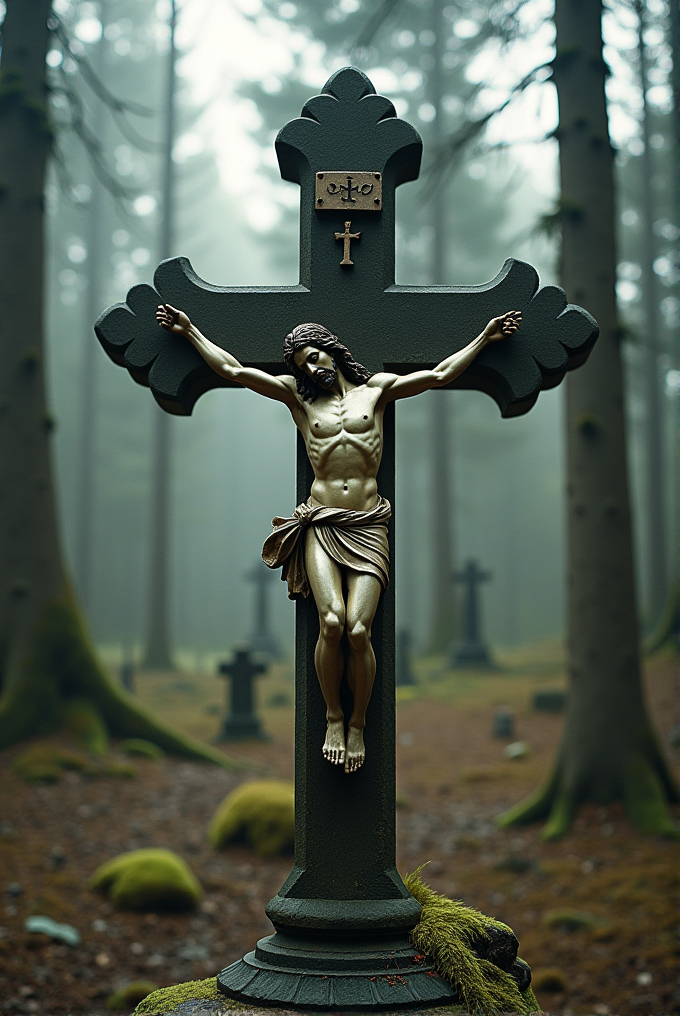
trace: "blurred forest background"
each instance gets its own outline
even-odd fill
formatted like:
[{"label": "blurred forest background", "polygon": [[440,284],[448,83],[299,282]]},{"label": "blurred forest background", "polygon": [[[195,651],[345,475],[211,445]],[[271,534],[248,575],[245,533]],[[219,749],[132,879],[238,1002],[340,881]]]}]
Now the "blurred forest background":
[{"label": "blurred forest background", "polygon": [[[489,281],[510,255],[533,263],[545,284],[558,282],[556,97],[548,69],[554,37],[549,0],[335,0],[329,3],[262,0],[182,0],[177,6],[170,192],[167,159],[171,6],[169,0],[55,0],[50,69],[53,111],[61,127],[47,191],[49,396],[53,413],[61,529],[72,573],[96,641],[111,665],[143,660],[148,644],[151,534],[164,528],[153,494],[160,409],[101,351],[92,331],[97,316],[137,282],[149,282],[162,255],[187,255],[201,278],[219,285],[295,284],[298,280],[298,188],[279,179],[273,145],[275,134],[338,67],[355,62],[423,135],[427,160],[421,180],[398,191],[397,282],[471,284]],[[472,556],[494,574],[483,595],[486,636],[494,647],[509,647],[560,635],[564,627],[564,461],[561,387],[543,394],[527,416],[503,422],[493,401],[478,392],[445,392],[398,405],[397,607],[399,624],[411,630],[415,652],[442,651],[455,635],[455,606],[446,574]],[[659,619],[678,561],[680,358],[674,132],[670,8],[664,0],[610,0],[604,22],[610,122],[618,187],[618,294],[627,375],[627,408],[641,624],[648,633]],[[167,479],[169,646],[175,665],[201,670],[252,632],[254,589],[244,575],[256,565],[273,516],[289,514],[294,505],[294,427],[285,408],[244,391],[214,391],[201,398],[191,419],[167,418],[169,469]],[[286,654],[293,651],[293,609],[278,582],[272,589],[272,626]],[[171,193],[172,234],[162,233],[164,199]]]}]

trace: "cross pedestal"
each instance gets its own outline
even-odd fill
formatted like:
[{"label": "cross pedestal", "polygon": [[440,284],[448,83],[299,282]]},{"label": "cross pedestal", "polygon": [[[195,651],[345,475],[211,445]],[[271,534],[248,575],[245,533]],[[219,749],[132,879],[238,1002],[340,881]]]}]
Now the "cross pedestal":
[{"label": "cross pedestal", "polygon": [[490,580],[492,576],[490,572],[481,570],[476,560],[469,559],[461,572],[452,573],[452,581],[463,584],[463,608],[462,612],[463,628],[462,639],[454,646],[449,663],[452,669],[476,668],[483,669],[495,669],[496,666],[481,636],[481,611],[479,597],[479,587],[482,583]]},{"label": "cross pedestal", "polygon": [[266,665],[251,660],[251,646],[242,646],[234,649],[234,659],[230,662],[219,663],[219,674],[232,679],[229,698],[229,711],[225,717],[217,742],[226,742],[253,738],[263,740],[268,739],[261,726],[260,720],[254,709],[254,678],[266,672]]},{"label": "cross pedestal", "polygon": [[[276,149],[283,178],[300,185],[300,283],[285,287],[219,287],[202,282],[184,257],[162,262],[151,286],[134,286],[125,303],[109,309],[96,324],[97,335],[111,357],[145,385],[168,412],[187,415],[205,390],[230,385],[213,372],[186,339],[162,331],[155,322],[156,304],[166,301],[186,311],[199,329],[244,364],[283,374],[282,339],[299,322],[318,322],[329,328],[369,370],[403,373],[435,365],[470,342],[492,318],[514,308],[523,312],[522,327],[513,338],[488,346],[451,387],[479,389],[494,397],[505,417],[528,411],[542,389],[558,384],[566,372],[584,362],[597,336],[597,324],[555,287],[540,288],[533,267],[510,259],[493,281],[475,287],[421,287],[394,285],[395,187],[418,177],[422,148],[420,137],[358,69],[346,68],[337,72],[277,136]],[[319,621],[313,601],[298,601],[296,617],[295,863],[287,880],[265,909],[276,931],[217,977],[222,992],[247,1002],[314,1010],[389,1009],[455,1002],[457,993],[409,946],[408,935],[419,919],[420,907],[406,889],[395,867],[395,672],[394,569],[371,630],[378,672],[367,715],[365,765],[350,775],[321,757],[325,731],[325,707],[313,664]],[[383,452],[377,487],[394,507],[394,405],[385,413]],[[313,474],[299,434],[297,502],[308,499]],[[336,233],[362,233],[351,245],[353,265],[340,264]],[[394,562],[393,530],[390,526],[390,552]]]},{"label": "cross pedestal", "polygon": [[249,642],[256,652],[265,654],[276,660],[280,655],[278,641],[270,630],[269,621],[269,603],[268,594],[272,584],[278,577],[260,560],[250,571],[246,572],[244,577],[255,586],[255,604],[253,632]]}]

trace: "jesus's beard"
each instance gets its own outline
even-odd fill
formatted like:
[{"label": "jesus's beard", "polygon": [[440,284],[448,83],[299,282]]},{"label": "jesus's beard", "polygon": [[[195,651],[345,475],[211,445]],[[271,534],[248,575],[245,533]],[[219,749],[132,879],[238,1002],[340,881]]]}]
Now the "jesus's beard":
[{"label": "jesus's beard", "polygon": [[337,378],[337,369],[334,364],[333,369],[317,367],[314,373],[314,379],[323,389],[331,389]]}]

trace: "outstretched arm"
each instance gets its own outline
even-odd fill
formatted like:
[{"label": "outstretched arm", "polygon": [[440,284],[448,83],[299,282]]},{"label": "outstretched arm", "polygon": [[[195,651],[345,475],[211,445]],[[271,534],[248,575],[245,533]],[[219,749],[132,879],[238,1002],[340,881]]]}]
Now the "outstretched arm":
[{"label": "outstretched arm", "polygon": [[256,368],[243,367],[234,356],[206,338],[192,323],[186,314],[168,304],[158,306],[156,316],[158,323],[169,332],[181,335],[188,339],[211,368],[218,374],[227,379],[238,383],[264,396],[283,402],[292,409],[296,404],[293,378],[276,377]]},{"label": "outstretched arm", "polygon": [[482,333],[464,348],[448,357],[433,369],[417,371],[406,375],[375,375],[376,380],[379,384],[383,378],[390,380],[385,384],[383,399],[389,401],[414,396],[430,389],[447,385],[464,371],[487,345],[513,335],[521,325],[522,315],[520,311],[510,311],[491,320]]}]

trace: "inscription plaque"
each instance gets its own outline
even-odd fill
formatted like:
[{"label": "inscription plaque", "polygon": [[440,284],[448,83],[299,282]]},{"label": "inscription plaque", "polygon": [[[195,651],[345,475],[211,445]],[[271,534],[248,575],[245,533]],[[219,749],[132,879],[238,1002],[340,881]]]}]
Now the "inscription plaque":
[{"label": "inscription plaque", "polygon": [[349,172],[317,172],[315,182],[315,206],[317,210],[382,211],[382,174],[370,172]]}]

